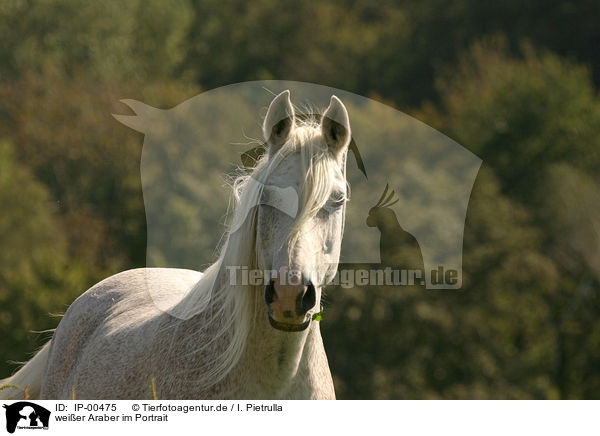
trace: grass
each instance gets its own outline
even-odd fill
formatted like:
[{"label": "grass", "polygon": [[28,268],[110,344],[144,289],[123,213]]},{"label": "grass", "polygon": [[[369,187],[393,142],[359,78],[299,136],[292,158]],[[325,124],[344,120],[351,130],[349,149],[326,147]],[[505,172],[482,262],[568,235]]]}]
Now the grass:
[{"label": "grass", "polygon": [[[16,389],[21,390],[21,388],[19,385],[11,384],[7,384],[0,386],[0,391],[2,391],[6,389]],[[29,390],[31,385],[27,385],[23,390],[24,394],[24,399],[29,401],[30,397]],[[11,399],[13,398],[8,398]]]},{"label": "grass", "polygon": [[[158,400],[157,396],[155,383],[155,379],[154,377],[150,379],[150,387],[153,400]],[[7,389],[21,389],[21,387],[17,385],[11,384],[7,384],[0,386],[0,391]],[[30,385],[27,385],[24,390],[24,399],[29,401],[30,397],[29,392]],[[76,400],[76,392],[73,386],[71,394],[71,400]],[[13,398],[8,398],[11,399]]]},{"label": "grass", "polygon": [[150,381],[152,396],[153,400],[157,400],[156,388],[155,385],[155,379],[153,376]]}]

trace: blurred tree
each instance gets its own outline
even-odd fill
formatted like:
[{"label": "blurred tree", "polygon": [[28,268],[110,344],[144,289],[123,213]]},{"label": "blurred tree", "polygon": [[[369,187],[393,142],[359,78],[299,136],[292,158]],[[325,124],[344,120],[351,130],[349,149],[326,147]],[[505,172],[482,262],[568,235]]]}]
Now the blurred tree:
[{"label": "blurred tree", "polygon": [[[536,229],[536,240],[509,254],[506,271],[498,261],[485,262],[473,272],[488,284],[467,287],[475,292],[496,292],[503,288],[504,305],[519,316],[519,342],[527,340],[526,331],[531,328],[530,346],[517,361],[531,366],[513,372],[523,377],[529,372],[548,387],[540,391],[541,385],[530,391],[535,396],[575,398],[600,392],[596,374],[599,368],[596,352],[578,353],[581,345],[598,341],[598,303],[600,288],[597,271],[598,224],[600,217],[596,200],[600,188],[598,177],[600,165],[600,105],[588,70],[549,53],[536,51],[529,45],[523,46],[523,61],[509,55],[503,39],[475,44],[454,73],[449,73],[438,82],[443,104],[439,116],[423,117],[440,121],[439,127],[480,156],[497,179],[499,192],[528,214],[528,223]],[[508,314],[501,313],[496,323],[510,323]],[[465,243],[465,254],[475,245]],[[493,303],[488,310],[499,310]]]},{"label": "blurred tree", "polygon": [[[174,68],[181,62],[183,50],[181,43],[189,14],[183,2],[114,2],[83,4],[79,1],[34,1],[28,2],[11,1],[0,4],[0,51],[3,61],[0,65],[0,136],[15,144],[14,165],[25,167],[52,202],[39,201],[40,215],[47,206],[62,242],[58,245],[40,237],[39,248],[50,259],[50,252],[77,271],[77,280],[67,283],[58,281],[64,272],[57,273],[58,278],[46,274],[47,285],[59,288],[50,305],[41,297],[45,291],[28,282],[26,276],[20,279],[15,278],[0,296],[6,304],[28,305],[35,292],[43,301],[29,319],[12,318],[12,325],[19,329],[0,360],[0,372],[6,374],[6,359],[25,359],[33,349],[27,331],[55,325],[55,321],[45,321],[41,314],[60,312],[88,287],[107,276],[130,267],[145,265],[146,251],[145,220],[139,170],[142,137],[111,118],[111,114],[127,111],[118,101],[122,98],[136,98],[157,106],[172,106],[197,92],[197,88],[182,80],[173,81]],[[14,212],[2,212],[8,220]]]},{"label": "blurred tree", "polygon": [[24,72],[44,72],[49,63],[59,74],[70,76],[74,73],[84,71],[88,80],[113,82],[116,77],[126,77],[130,83],[170,77],[183,58],[185,47],[182,43],[189,24],[190,10],[186,2],[153,0],[147,1],[135,0],[124,3],[115,1],[99,2],[82,2],[78,0],[41,0],[19,1],[11,0],[0,4],[0,57],[3,61],[0,67],[0,77],[18,77]]},{"label": "blurred tree", "polygon": [[7,374],[7,360],[26,356],[41,344],[31,332],[54,328],[59,321],[50,317],[48,313],[60,313],[65,311],[70,301],[79,294],[84,282],[85,273],[77,259],[68,257],[66,233],[61,226],[58,218],[56,203],[51,200],[46,188],[33,177],[31,171],[16,161],[12,145],[4,140],[0,142],[0,203],[5,206],[0,218],[0,266],[0,368],[2,375]]},{"label": "blurred tree", "polygon": [[188,77],[193,77],[206,89],[249,80],[270,79],[307,81],[340,88],[361,94],[381,94],[390,99],[402,97],[395,84],[409,58],[408,46],[409,26],[402,9],[390,1],[379,2],[376,7],[369,1],[315,2],[273,1],[265,0],[250,2],[239,0],[225,3],[215,1],[193,0],[194,18],[187,35],[189,49],[181,70]]},{"label": "blurred tree", "polygon": [[440,67],[456,65],[458,57],[475,41],[489,35],[504,34],[507,38],[507,45],[513,54],[519,54],[521,41],[527,40],[592,66],[597,84],[600,79],[600,57],[595,49],[600,43],[596,25],[600,12],[599,3],[588,0],[573,2],[552,1],[547,3],[512,1],[495,4],[470,0],[387,0],[374,3],[363,0],[326,1],[317,3],[263,0],[250,3],[237,0],[226,5],[216,1],[191,0],[194,17],[187,36],[189,50],[181,69],[197,80],[204,87],[210,88],[240,81],[275,78],[313,82],[341,88],[361,94],[378,96],[406,108],[417,106],[425,100],[437,101],[439,95],[434,85]]},{"label": "blurred tree", "polygon": [[438,85],[443,101],[442,112],[447,115],[442,129],[479,156],[496,170],[501,179],[503,191],[531,202],[531,196],[548,165],[566,160],[581,170],[598,174],[600,170],[600,107],[588,69],[560,59],[556,55],[543,52],[539,55],[530,45],[523,45],[523,61],[509,55],[503,38],[495,38],[474,45],[455,70],[440,78]]},{"label": "blurred tree", "polygon": [[[124,113],[119,98],[135,98],[157,107],[172,107],[203,89],[249,80],[274,78],[316,82],[371,96],[413,111],[481,157],[485,163],[473,191],[464,237],[464,290],[448,292],[427,292],[414,288],[332,290],[322,327],[340,398],[591,398],[600,396],[599,245],[600,104],[592,79],[600,77],[598,20],[600,4],[591,0],[495,3],[460,0],[296,2],[187,0],[179,1],[83,2],[79,0],[8,0],[0,3],[0,129],[0,201],[5,207],[0,217],[0,330],[0,377],[7,374],[6,359],[25,359],[34,348],[34,337],[26,331],[54,327],[47,312],[60,312],[89,285],[111,273],[145,263],[145,221],[139,174],[141,136],[111,119],[110,113]],[[173,198],[183,217],[196,220],[198,212],[183,199]],[[207,198],[215,192],[184,180],[190,194]],[[210,168],[210,161],[188,161],[190,168]],[[217,232],[212,228],[198,221],[199,232]],[[399,128],[390,124],[391,135]]]}]

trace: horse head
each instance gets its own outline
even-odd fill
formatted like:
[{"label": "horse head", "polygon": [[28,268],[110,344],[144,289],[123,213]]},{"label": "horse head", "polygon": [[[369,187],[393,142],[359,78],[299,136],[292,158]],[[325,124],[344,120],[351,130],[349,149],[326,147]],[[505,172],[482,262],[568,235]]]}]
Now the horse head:
[{"label": "horse head", "polygon": [[[274,98],[270,105],[263,123],[263,134],[268,148],[265,156],[256,173],[264,187],[262,194],[271,198],[261,200],[257,215],[256,239],[257,261],[261,268],[275,272],[266,285],[264,295],[270,323],[275,328],[286,331],[302,331],[310,325],[312,313],[319,310],[323,286],[334,277],[339,259],[347,196],[347,187],[345,169],[346,159],[351,133],[347,109],[337,97],[332,96],[329,104],[320,121],[303,120],[296,117],[289,91],[285,91]],[[281,212],[284,208],[271,206],[288,202],[297,201],[297,215]],[[296,194],[281,198],[290,187]]]}]

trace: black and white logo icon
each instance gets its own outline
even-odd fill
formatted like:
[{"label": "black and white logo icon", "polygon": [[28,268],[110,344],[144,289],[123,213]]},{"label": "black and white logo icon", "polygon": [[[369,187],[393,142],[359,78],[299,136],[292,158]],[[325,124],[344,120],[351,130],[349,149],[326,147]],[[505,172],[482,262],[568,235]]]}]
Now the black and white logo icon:
[{"label": "black and white logo icon", "polygon": [[14,433],[16,429],[48,429],[50,416],[51,412],[43,407],[31,402],[21,401],[8,405],[4,405],[6,416],[6,430],[10,433]]}]

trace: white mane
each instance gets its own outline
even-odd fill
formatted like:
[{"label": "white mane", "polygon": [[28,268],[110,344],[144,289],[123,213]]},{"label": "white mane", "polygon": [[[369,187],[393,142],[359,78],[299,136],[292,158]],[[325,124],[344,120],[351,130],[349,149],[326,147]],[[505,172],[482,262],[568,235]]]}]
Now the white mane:
[{"label": "white mane", "polygon": [[[296,242],[303,223],[312,218],[327,201],[332,192],[334,171],[340,171],[345,175],[345,158],[341,168],[328,150],[321,134],[320,125],[314,121],[298,121],[287,141],[272,158],[266,153],[258,162],[251,174],[238,176],[233,183],[233,217],[229,227],[234,231],[227,231],[219,259],[205,271],[204,275],[181,301],[168,312],[183,321],[202,313],[210,312],[212,321],[216,321],[217,331],[211,331],[213,338],[209,343],[199,344],[198,353],[202,352],[216,340],[226,337],[227,345],[226,350],[207,365],[201,380],[193,380],[200,385],[207,388],[219,382],[230,372],[240,359],[244,351],[249,333],[255,320],[255,304],[262,304],[262,289],[255,289],[251,286],[231,285],[226,270],[226,266],[243,266],[252,269],[258,269],[256,252],[257,216],[257,207],[265,181],[277,166],[288,156],[297,152],[305,178],[301,195],[301,203],[289,241],[289,249]],[[253,179],[261,183],[250,183]]]}]

